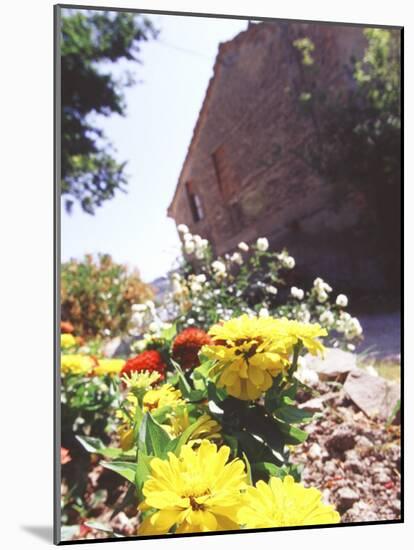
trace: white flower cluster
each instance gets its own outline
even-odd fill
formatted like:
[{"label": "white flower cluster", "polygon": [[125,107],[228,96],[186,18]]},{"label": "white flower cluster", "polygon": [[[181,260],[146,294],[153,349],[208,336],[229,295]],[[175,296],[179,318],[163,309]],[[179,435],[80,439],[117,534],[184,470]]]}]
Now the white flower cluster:
[{"label": "white flower cluster", "polygon": [[349,340],[362,336],[363,331],[362,327],[359,321],[356,317],[352,317],[349,313],[345,312],[341,312],[338,320],[335,327],[338,332],[343,333],[346,339]]},{"label": "white flower cluster", "polygon": [[177,228],[182,237],[183,241],[183,248],[185,253],[190,256],[194,254],[195,258],[201,260],[205,258],[209,243],[207,239],[204,239],[198,235],[192,235],[189,231],[188,227],[184,224],[180,224]]},{"label": "white flower cluster", "polygon": [[332,327],[335,323],[335,317],[333,313],[328,309],[326,309],[319,317],[319,322],[324,326],[328,328],[328,327]]},{"label": "white flower cluster", "polygon": [[267,238],[263,237],[262,238],[258,238],[256,243],[257,249],[262,252],[263,252],[267,251],[269,247],[269,243]]},{"label": "white flower cluster", "polygon": [[299,308],[296,314],[297,316],[297,320],[301,322],[306,323],[310,322],[311,318],[311,314],[309,309],[306,303],[302,303]]},{"label": "white flower cluster", "polygon": [[211,266],[214,274],[214,278],[216,282],[220,282],[224,279],[226,278],[227,274],[226,266],[224,262],[220,260],[216,260],[212,262]]},{"label": "white flower cluster", "polygon": [[293,298],[295,298],[299,300],[302,300],[304,297],[304,291],[301,289],[294,286],[292,286],[290,292]]},{"label": "white flower cluster", "polygon": [[239,265],[242,265],[243,263],[243,258],[240,252],[234,252],[230,258],[230,261]]},{"label": "white flower cluster", "polygon": [[202,292],[204,291],[205,287],[208,287],[209,285],[205,274],[201,274],[197,275],[191,274],[188,279],[190,288],[190,289],[193,295],[198,295]]},{"label": "white flower cluster", "polygon": [[[130,321],[131,327],[129,331],[131,335],[138,336],[148,332],[153,335],[159,335],[163,329],[167,328],[171,325],[162,321],[159,316],[153,301],[149,300],[141,304],[133,304],[131,308],[132,314]],[[148,337],[148,334],[144,335]]]},{"label": "white flower cluster", "polygon": [[336,305],[340,307],[347,307],[348,303],[348,299],[346,295],[342,294],[339,294],[336,299]]},{"label": "white flower cluster", "polygon": [[278,289],[272,285],[267,285],[265,288],[265,289],[269,294],[276,295],[278,293]]},{"label": "white flower cluster", "polygon": [[265,318],[269,317],[269,310],[265,307],[263,307],[259,310],[258,315],[261,318]]},{"label": "white flower cluster", "polygon": [[294,268],[296,264],[295,259],[291,256],[285,250],[280,253],[277,256],[283,267],[287,269],[292,269]]},{"label": "white flower cluster", "polygon": [[317,299],[319,303],[323,303],[327,301],[329,297],[329,293],[332,292],[332,287],[321,278],[319,277],[314,280],[313,287]]}]

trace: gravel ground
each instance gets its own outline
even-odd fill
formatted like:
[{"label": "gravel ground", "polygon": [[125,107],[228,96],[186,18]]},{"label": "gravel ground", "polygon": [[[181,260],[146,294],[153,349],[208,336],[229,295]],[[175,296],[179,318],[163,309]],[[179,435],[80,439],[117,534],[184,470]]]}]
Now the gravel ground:
[{"label": "gravel ground", "polygon": [[385,426],[384,422],[375,422],[369,419],[338,392],[338,396],[322,415],[304,428],[309,434],[307,441],[293,452],[292,461],[304,465],[303,480],[305,485],[318,487],[323,493],[325,500],[335,506],[341,514],[342,522],[347,523],[368,521],[395,520],[400,519],[400,425]]}]

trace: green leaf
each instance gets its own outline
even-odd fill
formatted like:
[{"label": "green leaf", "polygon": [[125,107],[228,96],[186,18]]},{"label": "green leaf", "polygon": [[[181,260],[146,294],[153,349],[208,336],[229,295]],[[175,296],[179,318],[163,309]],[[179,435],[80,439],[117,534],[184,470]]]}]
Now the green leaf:
[{"label": "green leaf", "polygon": [[192,389],[183,372],[180,365],[175,361],[171,358],[170,359],[171,363],[176,371],[179,379],[179,387],[184,397],[188,397],[191,393]]},{"label": "green leaf", "polygon": [[206,390],[198,389],[191,391],[187,398],[190,402],[198,402],[204,400],[207,396],[207,394]]},{"label": "green leaf", "polygon": [[301,470],[304,468],[300,465],[290,464],[279,466],[273,463],[267,462],[258,462],[253,464],[252,463],[252,468],[254,480],[256,482],[261,479],[268,481],[270,477],[277,477],[282,479],[288,475],[291,475],[298,483],[301,479]]},{"label": "green leaf", "polygon": [[252,477],[251,466],[247,456],[245,453],[242,453],[243,460],[245,464],[246,468],[247,480],[248,484],[251,485],[253,484],[252,479]]},{"label": "green leaf", "polygon": [[166,456],[167,450],[171,440],[169,435],[154,419],[147,411],[142,421],[139,432],[139,449],[146,454],[163,458]]},{"label": "green leaf", "polygon": [[217,388],[217,387],[213,382],[209,382],[207,386],[207,392],[209,401],[212,401],[219,405],[221,403],[227,398],[227,391],[223,388]]},{"label": "green leaf", "polygon": [[82,436],[77,435],[76,438],[87,452],[99,454],[108,458],[116,458],[123,454],[122,449],[106,447],[100,439],[92,437]]},{"label": "green leaf", "polygon": [[238,455],[238,440],[235,436],[227,434],[223,434],[223,439],[225,444],[229,447],[230,447],[232,456],[235,457]]},{"label": "green leaf", "polygon": [[167,419],[168,417],[174,409],[171,405],[167,405],[153,410],[152,409],[151,414],[152,416],[155,421],[160,424],[164,423]]},{"label": "green leaf", "polygon": [[204,378],[204,379],[208,378],[209,371],[211,370],[214,365],[214,361],[211,360],[207,358],[200,353],[199,352],[200,365],[201,366],[199,366],[193,370],[193,374],[194,378]]},{"label": "green leaf", "polygon": [[170,341],[176,336],[177,332],[177,328],[175,323],[170,327],[162,330],[160,335],[161,337],[162,338],[168,341]]},{"label": "green leaf", "polygon": [[[257,462],[252,465],[253,470],[255,474],[263,474],[269,478],[272,476],[281,477],[279,472],[283,471],[283,467],[279,467],[273,463],[267,462]],[[260,476],[259,479],[263,479]]]},{"label": "green leaf", "polygon": [[273,411],[274,415],[279,419],[287,423],[292,424],[299,424],[310,421],[313,418],[314,414],[308,411],[303,410],[296,407],[291,404],[292,400],[288,397],[284,397],[282,405]]},{"label": "green leaf", "polygon": [[105,468],[115,472],[125,478],[132,483],[134,483],[135,479],[136,466],[135,463],[129,462],[123,462],[119,461],[109,462],[101,461],[100,464]]},{"label": "green leaf", "polygon": [[150,457],[141,451],[138,451],[136,468],[135,477],[135,482],[137,494],[140,501],[144,500],[144,496],[142,490],[144,483],[151,473],[150,465],[151,461],[154,457]]},{"label": "green leaf", "polygon": [[167,452],[172,452],[177,455],[178,455],[180,451],[182,446],[187,443],[193,434],[204,421],[202,416],[188,427],[184,431],[180,436],[170,441],[167,448]]},{"label": "green leaf", "polygon": [[308,433],[300,429],[295,426],[276,420],[279,429],[285,437],[285,444],[297,445],[304,442],[308,438]]},{"label": "green leaf", "polygon": [[238,454],[242,453],[244,452],[252,464],[256,461],[273,461],[277,459],[272,452],[271,448],[262,441],[259,440],[250,433],[246,431],[235,431],[232,435],[237,439],[238,447]]}]

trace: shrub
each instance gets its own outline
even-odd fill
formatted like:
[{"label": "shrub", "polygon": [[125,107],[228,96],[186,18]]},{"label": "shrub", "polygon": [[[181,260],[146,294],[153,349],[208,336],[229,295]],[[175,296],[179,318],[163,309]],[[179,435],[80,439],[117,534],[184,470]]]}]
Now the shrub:
[{"label": "shrub", "polygon": [[96,260],[90,255],[86,255],[83,260],[72,260],[62,264],[61,283],[61,301],[62,321],[69,322],[73,325],[75,333],[87,337],[105,336],[126,331],[131,314],[132,305],[152,298],[153,294],[151,287],[142,281],[137,271],[129,272],[125,265],[115,263],[109,254],[99,254]]},{"label": "shrub", "polygon": [[[295,260],[286,249],[279,252],[269,250],[269,244],[266,238],[260,238],[253,244],[240,243],[233,254],[214,258],[209,241],[193,234],[183,224],[179,228],[182,238],[182,257],[180,267],[171,274],[171,286],[161,306],[156,310],[145,305],[140,306],[145,312],[141,313],[137,327],[145,338],[158,333],[165,327],[159,320],[165,318],[175,323],[178,330],[191,326],[206,330],[213,324],[241,315],[265,317],[271,316],[319,323],[330,332],[326,345],[352,350],[362,339],[362,328],[357,318],[347,312],[348,297],[343,294],[336,295],[330,285],[320,277],[315,277],[310,290],[287,285],[287,280],[294,281]],[[134,316],[130,321],[138,323]]]}]

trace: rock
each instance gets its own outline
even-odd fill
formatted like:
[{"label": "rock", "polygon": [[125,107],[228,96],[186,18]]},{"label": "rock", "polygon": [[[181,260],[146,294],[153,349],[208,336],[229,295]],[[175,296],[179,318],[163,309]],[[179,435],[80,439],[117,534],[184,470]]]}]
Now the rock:
[{"label": "rock", "polygon": [[357,461],[359,460],[359,456],[357,452],[353,449],[351,449],[345,452],[345,460],[348,461]]},{"label": "rock", "polygon": [[309,447],[308,452],[308,457],[312,460],[314,460],[321,457],[322,455],[322,449],[319,444],[315,442]]},{"label": "rock", "polygon": [[371,375],[375,377],[377,377],[379,376],[378,372],[373,365],[368,365],[365,369],[366,373]]},{"label": "rock", "polygon": [[324,403],[337,399],[340,392],[331,392],[322,396],[311,399],[302,403],[298,405],[298,409],[299,408],[312,413],[321,412],[324,410]]},{"label": "rock", "polygon": [[335,429],[331,436],[327,439],[325,444],[327,449],[331,452],[343,452],[353,448],[356,442],[354,433],[352,431],[348,426],[340,426],[339,428]]},{"label": "rock", "polygon": [[386,380],[380,377],[371,376],[359,368],[349,373],[347,377],[343,388],[346,394],[358,408],[362,410],[369,418],[378,418],[386,421],[390,416],[400,396],[400,389],[398,384]]},{"label": "rock", "polygon": [[363,521],[374,521],[379,519],[372,506],[367,504],[362,501],[357,501],[353,505],[341,518],[343,523],[351,523]]},{"label": "rock", "polygon": [[119,337],[115,337],[105,344],[103,348],[103,353],[104,357],[110,358],[117,357],[123,357],[128,356],[131,352],[130,341],[122,339]]},{"label": "rock", "polygon": [[373,447],[374,445],[370,439],[365,436],[361,435],[363,436],[359,436],[357,440],[357,447],[360,448],[365,449],[369,449]]},{"label": "rock", "polygon": [[331,476],[335,475],[337,473],[338,469],[336,464],[332,461],[329,461],[325,462],[323,470],[326,475]]},{"label": "rock", "polygon": [[387,476],[385,472],[381,471],[383,472],[378,472],[374,477],[375,482],[379,483],[379,484],[383,485],[389,482],[390,480],[389,476]]},{"label": "rock", "polygon": [[393,510],[400,511],[401,507],[401,502],[397,499],[395,499],[390,503]]},{"label": "rock", "polygon": [[345,469],[348,470],[352,471],[354,473],[359,474],[363,472],[363,468],[360,461],[356,460],[350,460],[345,463]]},{"label": "rock", "polygon": [[334,380],[343,381],[349,373],[357,369],[357,362],[356,355],[352,353],[333,348],[326,348],[324,358],[317,357],[307,354],[304,359],[307,367],[316,371],[320,380]]},{"label": "rock", "polygon": [[324,408],[323,401],[323,399],[318,397],[319,398],[314,398],[307,401],[298,405],[298,408],[312,413],[322,412]]},{"label": "rock", "polygon": [[336,495],[337,501],[337,506],[340,511],[344,512],[353,506],[353,504],[359,500],[359,495],[355,491],[348,487],[343,487],[337,491]]},{"label": "rock", "polygon": [[322,494],[322,499],[324,503],[328,505],[331,504],[331,491],[328,489],[323,489]]}]

